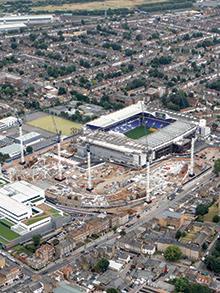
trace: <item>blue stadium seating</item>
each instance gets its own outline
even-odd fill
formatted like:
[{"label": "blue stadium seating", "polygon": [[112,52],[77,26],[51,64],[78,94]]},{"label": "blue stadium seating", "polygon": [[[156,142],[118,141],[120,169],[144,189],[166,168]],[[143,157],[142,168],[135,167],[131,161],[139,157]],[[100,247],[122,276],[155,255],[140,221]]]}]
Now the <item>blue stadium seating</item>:
[{"label": "blue stadium seating", "polygon": [[[109,131],[110,130],[115,132],[124,133],[136,128],[141,125],[142,125],[142,121],[144,118],[144,122],[147,128],[152,128],[159,129],[167,126],[175,121],[174,119],[162,119],[154,117],[153,115],[148,113],[144,113],[144,115],[141,113],[131,117],[130,118],[130,119],[119,122],[114,125],[112,125],[109,127],[102,130],[107,131]],[[93,127],[88,126],[92,129]]]}]

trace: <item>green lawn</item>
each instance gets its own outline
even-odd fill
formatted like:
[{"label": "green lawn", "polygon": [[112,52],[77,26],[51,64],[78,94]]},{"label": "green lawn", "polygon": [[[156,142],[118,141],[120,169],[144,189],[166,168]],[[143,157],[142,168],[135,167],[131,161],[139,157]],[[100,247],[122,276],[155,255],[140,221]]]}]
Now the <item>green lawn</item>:
[{"label": "green lawn", "polygon": [[42,214],[44,215],[35,216],[25,221],[24,223],[29,226],[30,225],[31,225],[48,217],[50,216],[48,215]]},{"label": "green lawn", "polygon": [[19,237],[19,234],[15,233],[14,231],[10,230],[11,229],[5,226],[5,225],[0,222],[0,237],[5,239],[9,241],[11,241]]},{"label": "green lawn", "polygon": [[131,130],[124,134],[127,136],[127,137],[136,140],[134,139],[138,139],[142,137],[151,133],[152,131],[150,129],[146,128],[143,126],[139,126],[136,128]]}]

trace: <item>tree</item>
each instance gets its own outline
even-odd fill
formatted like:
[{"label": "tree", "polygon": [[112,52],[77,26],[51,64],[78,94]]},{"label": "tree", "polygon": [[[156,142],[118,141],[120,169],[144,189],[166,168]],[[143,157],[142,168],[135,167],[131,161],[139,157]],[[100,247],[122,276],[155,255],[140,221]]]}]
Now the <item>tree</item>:
[{"label": "tree", "polygon": [[199,204],[196,208],[196,215],[204,215],[208,213],[208,207],[209,209],[208,205],[203,204]]},{"label": "tree", "polygon": [[125,52],[125,56],[127,56],[128,57],[133,55],[133,50],[131,49],[126,49]]},{"label": "tree", "polygon": [[94,270],[99,273],[103,273],[104,272],[108,269],[109,265],[109,261],[107,259],[103,258],[99,259],[101,260],[98,260],[94,267]]},{"label": "tree", "polygon": [[214,171],[217,176],[219,175],[220,171],[220,159],[216,159],[218,160],[215,160],[214,167]]},{"label": "tree", "polygon": [[11,45],[11,47],[14,51],[17,47],[17,43],[16,42],[12,42]]},{"label": "tree", "polygon": [[34,151],[33,150],[32,146],[27,146],[26,150],[28,154],[30,154]]},{"label": "tree", "polygon": [[58,91],[58,95],[63,95],[67,93],[66,88],[62,87],[59,87]]},{"label": "tree", "polygon": [[175,288],[175,292],[192,293],[210,293],[213,291],[210,289],[206,286],[194,283],[189,282],[189,280],[183,277],[179,277],[181,278],[176,278],[174,281]]},{"label": "tree", "polygon": [[174,283],[175,287],[175,291],[178,292],[183,292],[189,287],[189,283],[188,279],[184,278],[185,277],[182,277],[175,279]]},{"label": "tree", "polygon": [[121,237],[122,236],[125,236],[126,234],[126,232],[123,228],[120,232]]},{"label": "tree", "polygon": [[208,245],[205,241],[202,245],[202,249],[205,251],[206,249],[207,251]]},{"label": "tree", "polygon": [[136,40],[139,41],[143,40],[143,38],[142,34],[138,34],[136,37]]},{"label": "tree", "polygon": [[39,247],[39,245],[40,247],[41,237],[38,233],[37,235],[33,235],[32,240],[35,247]]},{"label": "tree", "polygon": [[176,261],[180,259],[182,255],[182,253],[179,247],[175,245],[171,245],[167,247],[164,253],[164,256],[166,260],[171,261]]},{"label": "tree", "polygon": [[105,291],[108,293],[118,293],[121,292],[117,289],[113,288],[109,288]]},{"label": "tree", "polygon": [[6,160],[10,158],[8,154],[4,154],[0,153],[0,164],[4,163]]},{"label": "tree", "polygon": [[180,239],[182,235],[182,232],[179,230],[177,230],[175,237],[178,241]]},{"label": "tree", "polygon": [[219,215],[214,215],[212,220],[214,223],[218,223],[220,220],[220,219]]},{"label": "tree", "polygon": [[212,290],[205,285],[197,284],[194,283],[190,284],[190,287],[188,291],[191,293],[209,293],[213,292]]},{"label": "tree", "polygon": [[208,256],[207,256],[205,260],[206,265],[208,269],[215,272],[216,273],[220,273],[220,257],[216,257],[212,255]]}]

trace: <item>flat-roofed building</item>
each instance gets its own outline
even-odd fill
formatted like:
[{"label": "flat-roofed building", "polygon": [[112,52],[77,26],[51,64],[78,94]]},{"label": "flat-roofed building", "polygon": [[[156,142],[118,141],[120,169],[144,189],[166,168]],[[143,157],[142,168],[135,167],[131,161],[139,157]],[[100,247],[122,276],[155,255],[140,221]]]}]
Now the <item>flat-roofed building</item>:
[{"label": "flat-roofed building", "polygon": [[0,214],[5,217],[17,223],[29,218],[32,216],[32,207],[42,203],[45,201],[45,197],[44,190],[27,182],[23,181],[18,181],[13,183],[6,185],[0,189]]},{"label": "flat-roofed building", "polygon": [[19,143],[12,143],[12,144],[5,146],[1,148],[0,149],[0,153],[4,154],[5,155],[9,155],[10,159],[15,159],[20,157],[21,151],[21,147]]},{"label": "flat-roofed building", "polygon": [[31,24],[35,24],[48,23],[53,21],[54,19],[54,18],[52,14],[45,14],[41,15],[17,15],[1,17],[0,19],[0,23],[6,24],[17,23]]},{"label": "flat-roofed building", "polygon": [[33,145],[37,143],[38,143],[43,140],[43,138],[40,133],[34,132],[31,132],[27,133],[23,135],[21,136],[23,137],[18,137],[14,140],[19,144],[22,139],[23,144],[25,147]]},{"label": "flat-roofed building", "polygon": [[14,200],[22,204],[35,206],[41,204],[45,201],[45,195],[44,190],[40,188],[25,181],[17,181],[10,184],[4,186],[4,187],[0,189],[0,193],[5,195]]},{"label": "flat-roofed building", "polygon": [[13,221],[14,222],[19,222],[26,219],[30,218],[32,215],[32,210],[30,206],[25,205],[21,203],[1,192],[3,190],[0,190],[0,214],[5,217]]},{"label": "flat-roofed building", "polygon": [[17,125],[17,118],[12,116],[11,116],[4,118],[0,120],[0,131]]},{"label": "flat-roofed building", "polygon": [[24,23],[20,22],[22,23],[4,23],[2,24],[1,22],[0,27],[0,33],[2,33],[10,31],[16,31],[22,29],[20,28],[25,28],[27,27]]}]

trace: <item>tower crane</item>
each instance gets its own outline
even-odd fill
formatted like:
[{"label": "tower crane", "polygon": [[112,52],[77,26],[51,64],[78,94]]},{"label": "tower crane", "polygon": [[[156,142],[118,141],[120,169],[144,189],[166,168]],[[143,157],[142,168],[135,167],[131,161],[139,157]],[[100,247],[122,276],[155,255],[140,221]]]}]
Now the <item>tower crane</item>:
[{"label": "tower crane", "polygon": [[56,123],[54,116],[52,116],[52,119],[56,133],[57,137],[56,138],[57,146],[58,162],[58,166],[57,164],[58,170],[58,176],[54,178],[59,181],[63,181],[65,178],[63,176],[62,171],[61,154],[61,131],[58,131]]},{"label": "tower crane", "polygon": [[23,130],[22,128],[23,124],[22,120],[18,117],[18,114],[16,114],[17,118],[17,123],[19,128],[19,132],[20,146],[21,157],[20,158],[20,164],[23,165],[25,164],[24,152],[23,137]]},{"label": "tower crane", "polygon": [[[150,151],[148,146],[148,142],[147,140],[146,142],[146,157],[147,173],[146,188],[145,186],[146,194],[146,203],[148,203],[148,204],[152,202],[150,192],[150,163],[151,151]],[[142,103],[141,101],[142,115],[142,125],[144,128],[145,136],[147,133],[146,124],[144,118],[144,111],[145,99],[143,99]],[[146,136],[146,141],[147,139],[147,137]]]},{"label": "tower crane", "polygon": [[90,149],[90,145],[88,142],[87,147],[87,167],[88,175],[87,180],[88,178],[87,187],[86,189],[91,192],[93,189],[91,174],[91,154]]}]

